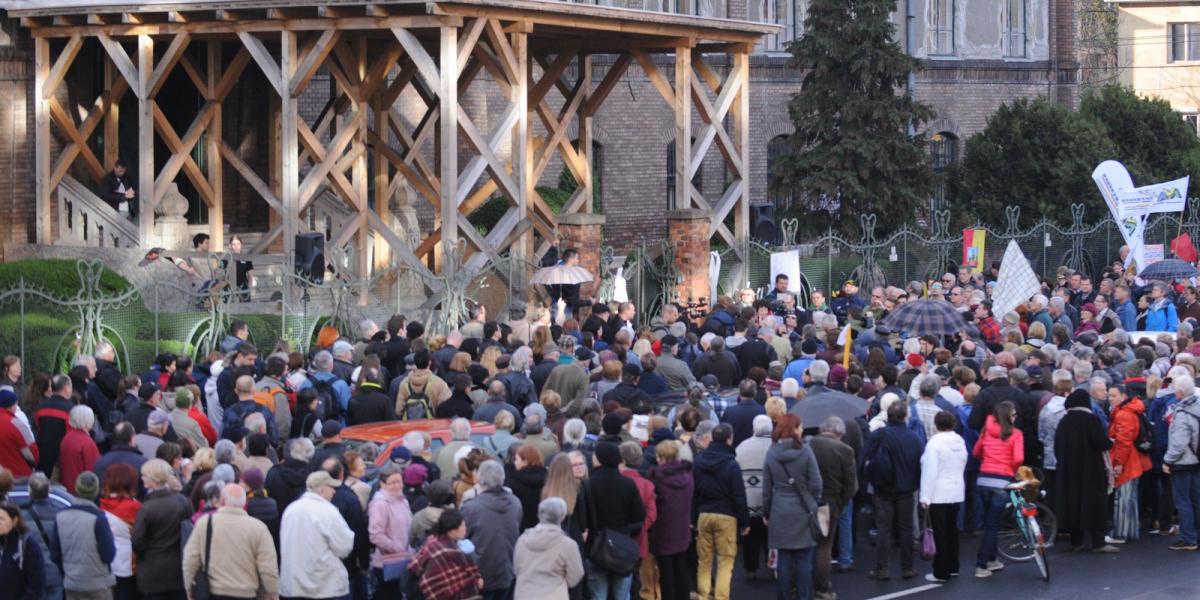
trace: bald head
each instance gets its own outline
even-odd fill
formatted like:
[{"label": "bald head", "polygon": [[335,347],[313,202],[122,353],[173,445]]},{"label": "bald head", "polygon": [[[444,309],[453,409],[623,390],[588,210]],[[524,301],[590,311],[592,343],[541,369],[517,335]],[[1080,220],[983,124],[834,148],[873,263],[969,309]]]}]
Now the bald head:
[{"label": "bald head", "polygon": [[252,377],[248,375],[245,375],[238,377],[235,383],[235,392],[239,399],[240,400],[247,400],[252,399],[254,391],[254,381]]}]

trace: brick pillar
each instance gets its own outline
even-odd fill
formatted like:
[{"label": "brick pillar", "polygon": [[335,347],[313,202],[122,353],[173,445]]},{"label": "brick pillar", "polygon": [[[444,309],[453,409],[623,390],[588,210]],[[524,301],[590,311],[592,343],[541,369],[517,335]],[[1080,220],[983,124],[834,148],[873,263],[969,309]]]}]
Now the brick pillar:
[{"label": "brick pillar", "polygon": [[578,251],[580,260],[579,265],[593,274],[593,281],[581,286],[580,296],[584,298],[595,295],[600,278],[600,257],[602,241],[602,228],[605,222],[604,214],[578,213],[571,213],[557,216],[558,230],[563,239],[559,250],[574,249]]},{"label": "brick pillar", "polygon": [[675,252],[674,265],[683,279],[675,289],[679,302],[697,301],[704,297],[711,306],[709,269],[710,259],[710,245],[709,228],[711,217],[711,211],[699,209],[682,209],[667,212],[669,241]]}]

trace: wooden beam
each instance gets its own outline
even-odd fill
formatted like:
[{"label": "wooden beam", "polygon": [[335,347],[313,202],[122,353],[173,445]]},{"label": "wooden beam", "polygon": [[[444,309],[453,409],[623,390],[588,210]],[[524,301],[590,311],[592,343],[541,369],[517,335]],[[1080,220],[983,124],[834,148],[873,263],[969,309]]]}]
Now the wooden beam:
[{"label": "wooden beam", "polygon": [[106,171],[89,146],[86,137],[80,133],[69,115],[53,95],[49,99],[50,114],[54,121],[58,123],[59,127],[67,136],[74,147],[83,158],[90,176],[97,182],[105,176]]},{"label": "wooden beam", "polygon": [[281,201],[274,193],[266,182],[262,180],[254,170],[240,158],[235,150],[222,140],[219,146],[219,152],[222,158],[227,161],[273,210],[282,214],[284,209]]},{"label": "wooden beam", "polygon": [[[146,89],[141,88],[139,70],[134,65],[129,56],[120,43],[116,41],[103,32],[96,37],[106,51],[116,67],[139,99],[144,98]],[[140,41],[143,36],[137,37]]]},{"label": "wooden beam", "polygon": [[[212,101],[213,97],[213,88],[201,73],[193,61],[185,54],[180,57],[179,65],[192,83],[206,100]],[[212,43],[220,43],[218,42],[209,42]]]},{"label": "wooden beam", "polygon": [[[668,104],[673,107],[677,106],[677,102],[676,97],[677,91],[672,89],[670,84],[662,73],[657,67],[650,56],[641,50],[634,50],[630,52],[642,68],[653,85]],[[690,52],[684,51],[687,56],[690,62]],[[679,61],[677,52],[676,64],[678,64]]]},{"label": "wooden beam", "polygon": [[[673,97],[670,98],[675,118],[675,188],[676,208],[685,209],[691,207],[690,180],[689,169],[691,165],[691,97],[690,88],[693,77],[691,62],[691,51],[682,47],[677,50],[675,57],[675,87]],[[638,58],[644,69],[649,64],[648,76],[651,72],[659,73],[648,59]],[[635,57],[646,55],[635,52]],[[664,92],[664,99],[669,96]]]},{"label": "wooden beam", "polygon": [[[453,251],[458,241],[458,145],[458,124],[459,110],[457,78],[447,76],[430,78],[426,75],[431,87],[438,89],[439,109],[439,137],[438,160],[441,198],[441,242],[445,255]],[[440,65],[457,65],[458,57],[457,29],[453,27],[442,27],[440,38]],[[453,275],[448,272],[450,264],[443,264],[443,275]],[[412,48],[406,47],[412,57],[419,61]],[[418,61],[418,68],[425,72],[429,67],[422,68]]]},{"label": "wooden beam", "polygon": [[208,41],[206,48],[206,79],[209,101],[213,103],[213,115],[210,121],[208,134],[205,138],[205,148],[208,171],[208,181],[212,196],[212,201],[209,207],[210,238],[212,247],[220,250],[224,248],[223,177],[223,160],[221,150],[223,144],[222,115],[223,108],[221,102],[212,100],[211,91],[220,83],[222,64],[222,42],[218,39]]},{"label": "wooden beam", "polygon": [[[317,188],[327,175],[336,174],[335,167],[355,135],[358,128],[365,126],[365,113],[359,113],[354,116],[334,138],[327,149],[312,148],[312,153],[317,156],[319,161],[316,166],[307,173],[299,187],[299,209],[303,210],[315,197]],[[354,193],[349,190],[344,190],[347,200]]]},{"label": "wooden beam", "polygon": [[74,61],[83,44],[82,36],[77,34],[71,37],[48,73],[45,82],[42,87],[42,98],[48,98],[56,92],[66,73]]},{"label": "wooden beam", "polygon": [[234,86],[240,79],[241,75],[246,67],[252,59],[249,52],[246,48],[242,47],[238,51],[228,68],[225,71],[220,80],[212,90],[212,97],[214,101],[221,102],[226,98]]},{"label": "wooden beam", "polygon": [[[734,56],[735,71],[739,73],[739,92],[732,109],[735,132],[735,144],[740,156],[743,179],[747,181],[750,170],[749,158],[750,154],[750,63],[749,48],[747,50]],[[748,240],[750,233],[750,187],[744,180],[735,215],[735,232],[739,241]],[[736,247],[745,247],[739,243]]]},{"label": "wooden beam", "polygon": [[[504,119],[497,128],[491,139],[484,139],[464,109],[460,107],[458,116],[459,126],[469,144],[479,153],[478,160],[498,184],[502,192],[511,199],[518,197],[519,191],[493,150],[503,136],[509,133],[517,120],[515,106],[511,106]],[[455,201],[456,209],[476,182],[470,178],[471,169],[476,161],[474,158],[462,174],[465,179],[458,182],[458,197]]]},{"label": "wooden beam", "polygon": [[297,68],[297,74],[289,81],[289,91],[294,98],[302,94],[330,52],[341,38],[341,30],[326,30],[319,35],[314,46],[303,58]]},{"label": "wooden beam", "polygon": [[105,90],[109,91],[108,95],[101,94],[102,101],[104,128],[103,132],[104,154],[104,164],[106,171],[112,169],[119,158],[119,104],[129,87],[129,82],[122,77],[118,77],[111,59],[106,57],[104,61],[103,83]]},{"label": "wooden beam", "polygon": [[[593,212],[594,184],[592,140],[593,119],[587,108],[592,99],[593,69],[592,55],[581,55],[579,62],[579,80],[581,88],[579,93],[583,100],[579,105],[577,111],[578,118],[576,150],[580,155],[582,165],[585,172],[583,178],[577,182],[577,188],[583,188],[586,199],[583,204],[582,212],[587,213]],[[622,55],[614,66],[618,66],[623,57],[626,66],[632,60],[626,55]],[[616,78],[621,77],[618,71]],[[610,70],[609,77],[613,76]]]},{"label": "wooden beam", "polygon": [[[136,194],[139,205],[139,235],[141,244],[148,245],[155,243],[155,199],[154,194],[155,180],[153,102],[149,96],[150,82],[154,67],[154,48],[152,38],[148,35],[139,35],[137,39],[138,45],[138,68],[136,72],[137,78],[130,82],[130,87],[138,92],[138,151],[137,170],[138,184]],[[119,53],[109,52],[120,70],[122,61],[117,55],[124,55],[124,51],[113,42]]]},{"label": "wooden beam", "polygon": [[465,35],[460,37],[459,44],[457,67],[455,74],[456,77],[461,74],[472,54],[474,48],[487,23],[487,18],[478,18],[473,20],[465,31]]},{"label": "wooden beam", "polygon": [[530,106],[535,106],[541,102],[555,83],[570,65],[577,53],[565,49],[558,54],[550,65],[544,68],[542,78],[530,89],[528,102]]},{"label": "wooden beam", "polygon": [[410,249],[407,242],[399,238],[391,228],[387,227],[373,210],[368,209],[365,213],[371,228],[375,230],[378,235],[382,235],[388,240],[393,252],[396,252],[407,267],[417,272],[428,287],[435,291],[439,291],[440,286],[436,281],[433,274]]},{"label": "wooden beam", "polygon": [[211,204],[213,195],[205,173],[200,169],[191,156],[191,152],[207,129],[213,115],[214,104],[206,103],[189,127],[184,136],[180,139],[155,101],[153,108],[153,115],[155,126],[172,154],[156,177],[154,191],[153,204],[155,208],[165,194],[170,183],[174,180],[180,169],[184,169],[206,203]]},{"label": "wooden beam", "polygon": [[519,68],[517,61],[507,38],[498,21],[494,19],[488,19],[486,29],[487,36],[494,52],[497,56],[506,76],[506,80],[511,84],[515,82]]},{"label": "wooden beam", "polygon": [[166,79],[183,54],[190,42],[190,35],[186,33],[181,33],[176,35],[156,66],[151,76],[147,93],[150,98],[154,98],[160,90]]},{"label": "wooden beam", "polygon": [[[284,81],[279,65],[261,40],[251,33],[244,31],[238,31],[237,35],[242,42],[245,48],[263,72],[269,82],[282,99],[289,95],[289,91]],[[294,32],[290,35],[295,36]]]},{"label": "wooden beam", "polygon": [[236,31],[273,35],[285,31],[301,32],[334,30],[351,31],[385,30],[390,28],[421,29],[449,26],[460,27],[463,19],[459,17],[440,15],[412,15],[408,16],[374,17],[354,17],[333,19],[307,18],[284,20],[269,20],[258,17],[235,18],[236,23],[220,21],[193,19],[186,23],[170,22],[135,24],[114,24],[97,21],[83,26],[55,27],[48,24],[31,26],[33,37],[61,38],[79,34],[85,37],[104,36],[125,37],[141,35],[170,36],[185,32],[195,36],[228,35]]},{"label": "wooden beam", "polygon": [[35,149],[34,166],[36,183],[35,202],[35,239],[38,244],[52,244],[53,224],[55,217],[52,210],[50,176],[50,108],[45,88],[50,76],[51,66],[49,40],[44,38],[34,38],[34,50],[35,92],[33,97],[35,118]]},{"label": "wooden beam", "polygon": [[[532,127],[529,116],[529,93],[531,60],[528,49],[528,30],[511,32],[511,45],[517,67],[516,78],[510,91],[510,100],[516,107],[518,119],[512,129],[511,158],[510,162],[518,194],[514,199],[517,223],[521,228],[521,233],[514,237],[511,233],[496,246],[501,250],[510,249],[510,253],[520,258],[531,255],[532,238],[524,234],[530,219],[531,197],[536,195],[531,169],[534,154],[532,140]],[[525,283],[523,271],[514,281],[509,281],[510,288],[523,289]],[[516,252],[511,252],[512,245],[516,245]]]},{"label": "wooden beam", "polygon": [[630,53],[622,53],[610,67],[604,78],[589,95],[588,99],[583,109],[583,113],[590,117],[597,112],[611,91],[624,75],[632,61]]},{"label": "wooden beam", "polygon": [[[393,33],[416,66],[422,78],[430,89],[440,89],[441,81],[438,65],[429,54],[421,43],[412,33],[405,29],[393,28]],[[456,40],[454,59],[450,61],[441,61],[442,65],[457,65],[458,61]],[[457,34],[457,30],[450,27],[444,27],[440,30],[444,33],[453,30]],[[447,78],[453,82],[457,78]]]},{"label": "wooden beam", "polygon": [[300,122],[297,97],[291,95],[287,85],[295,76],[298,71],[297,34],[293,31],[285,31],[281,34],[281,54],[280,69],[277,87],[281,100],[280,106],[281,132],[280,154],[281,158],[281,191],[283,248],[290,272],[294,266],[295,238],[299,231],[300,209],[299,170],[299,145],[298,141]]}]

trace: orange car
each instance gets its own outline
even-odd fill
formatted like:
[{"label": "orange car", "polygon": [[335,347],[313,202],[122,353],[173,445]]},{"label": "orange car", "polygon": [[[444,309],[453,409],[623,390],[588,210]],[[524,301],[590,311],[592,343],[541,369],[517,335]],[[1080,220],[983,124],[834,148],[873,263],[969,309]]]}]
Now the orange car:
[{"label": "orange car", "polygon": [[[452,440],[449,428],[451,419],[431,419],[427,420],[381,422],[352,426],[342,429],[341,436],[345,444],[353,450],[368,443],[379,450],[374,464],[381,466],[388,462],[391,452],[396,447],[402,445],[402,439],[405,434],[415,431],[425,433],[432,439],[431,448],[434,452]],[[483,439],[496,432],[493,424],[480,421],[471,421],[471,442],[477,445],[482,444]]]}]

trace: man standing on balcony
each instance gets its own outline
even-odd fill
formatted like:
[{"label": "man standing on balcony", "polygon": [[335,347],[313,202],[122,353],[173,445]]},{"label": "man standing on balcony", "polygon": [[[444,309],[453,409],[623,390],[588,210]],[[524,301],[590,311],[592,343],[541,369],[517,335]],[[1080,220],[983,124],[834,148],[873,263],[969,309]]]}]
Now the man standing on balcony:
[{"label": "man standing on balcony", "polygon": [[136,215],[136,192],[132,185],[132,180],[127,174],[127,167],[122,160],[118,160],[110,173],[106,175],[101,182],[100,197],[115,210],[119,212],[123,217],[132,220]]}]

